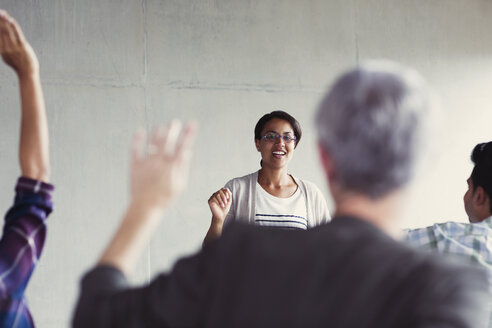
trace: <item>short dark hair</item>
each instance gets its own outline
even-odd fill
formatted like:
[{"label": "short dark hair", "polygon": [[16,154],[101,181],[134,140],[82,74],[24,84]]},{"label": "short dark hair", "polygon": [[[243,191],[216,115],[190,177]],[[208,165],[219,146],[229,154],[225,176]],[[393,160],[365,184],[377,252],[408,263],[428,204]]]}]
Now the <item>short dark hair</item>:
[{"label": "short dark hair", "polygon": [[264,115],[260,118],[255,127],[254,132],[255,140],[260,140],[262,136],[261,135],[263,129],[268,122],[275,118],[284,120],[288,122],[293,128],[295,137],[296,137],[295,146],[296,147],[301,139],[302,133],[301,127],[298,121],[292,116],[284,111],[278,110]]},{"label": "short dark hair", "polygon": [[488,142],[486,143],[481,143],[476,145],[473,150],[471,155],[471,159],[475,166],[474,167],[471,174],[471,179],[473,183],[473,191],[479,186],[481,186],[489,197],[490,206],[490,210],[492,214],[492,142]]}]

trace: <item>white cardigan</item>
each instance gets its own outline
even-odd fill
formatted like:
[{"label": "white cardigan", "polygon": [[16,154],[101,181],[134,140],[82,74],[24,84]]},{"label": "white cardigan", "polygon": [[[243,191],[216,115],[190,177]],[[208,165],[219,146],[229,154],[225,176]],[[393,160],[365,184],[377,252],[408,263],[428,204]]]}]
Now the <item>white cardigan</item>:
[{"label": "white cardigan", "polygon": [[[225,219],[225,224],[235,221],[245,222],[254,224],[255,220],[255,211],[256,189],[258,177],[258,171],[248,175],[232,179],[226,183],[225,188],[228,188],[232,194],[232,202],[230,210]],[[324,196],[315,184],[292,176],[305,198],[308,227],[309,228],[325,223],[329,222],[331,219]]]}]

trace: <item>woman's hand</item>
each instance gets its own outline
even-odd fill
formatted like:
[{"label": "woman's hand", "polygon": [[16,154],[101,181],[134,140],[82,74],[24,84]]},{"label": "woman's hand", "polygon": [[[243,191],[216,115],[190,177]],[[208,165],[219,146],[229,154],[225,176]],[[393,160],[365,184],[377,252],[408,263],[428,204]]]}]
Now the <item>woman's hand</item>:
[{"label": "woman's hand", "polygon": [[230,209],[232,202],[232,194],[230,190],[226,188],[222,188],[216,192],[209,198],[208,202],[210,209],[212,213],[212,218],[210,227],[205,237],[204,241],[204,245],[209,243],[214,240],[218,239],[221,235],[224,222],[227,215]]},{"label": "woman's hand", "polygon": [[20,78],[31,76],[33,74],[38,74],[39,70],[39,62],[30,44],[27,42],[21,29],[15,20],[7,14],[5,10],[0,10],[0,52],[3,59],[6,64],[12,67]]},{"label": "woman's hand", "polygon": [[232,202],[232,194],[230,190],[226,188],[222,188],[216,192],[209,198],[208,202],[210,209],[212,213],[212,221],[216,221],[216,223],[223,223],[230,209]]}]

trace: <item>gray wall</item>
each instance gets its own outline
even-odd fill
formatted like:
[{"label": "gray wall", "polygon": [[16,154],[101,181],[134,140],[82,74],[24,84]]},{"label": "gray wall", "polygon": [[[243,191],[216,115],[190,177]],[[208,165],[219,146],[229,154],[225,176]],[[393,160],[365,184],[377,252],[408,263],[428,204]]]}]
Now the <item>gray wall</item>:
[{"label": "gray wall", "polygon": [[[50,123],[52,178],[56,186],[56,210],[50,219],[48,240],[40,263],[28,288],[28,298],[38,327],[67,327],[75,300],[80,276],[93,263],[115,229],[124,210],[127,197],[128,144],[137,125],[149,127],[176,117],[182,119],[197,118],[201,125],[199,138],[196,143],[190,185],[185,194],[169,213],[156,233],[135,274],[134,282],[144,282],[161,270],[169,269],[178,257],[198,250],[209,222],[207,197],[229,179],[258,169],[259,159],[253,144],[253,126],[261,115],[274,109],[285,109],[300,120],[305,133],[290,167],[293,174],[316,182],[328,196],[317,158],[313,125],[313,111],[322,93],[341,70],[367,58],[389,58],[415,67],[423,73],[443,96],[444,112],[436,138],[440,137],[440,147],[433,161],[436,167],[417,183],[403,223],[407,226],[418,226],[448,219],[466,220],[461,198],[470,169],[469,154],[474,143],[490,139],[492,67],[492,2],[488,0],[437,0],[433,1],[351,0],[257,0],[176,1],[166,0],[86,0],[0,0],[0,5],[18,19],[39,57]],[[2,64],[0,68],[1,129],[0,134],[1,181],[0,208],[6,210],[11,203],[13,185],[18,173],[17,154],[19,107],[16,81],[12,72]]]}]

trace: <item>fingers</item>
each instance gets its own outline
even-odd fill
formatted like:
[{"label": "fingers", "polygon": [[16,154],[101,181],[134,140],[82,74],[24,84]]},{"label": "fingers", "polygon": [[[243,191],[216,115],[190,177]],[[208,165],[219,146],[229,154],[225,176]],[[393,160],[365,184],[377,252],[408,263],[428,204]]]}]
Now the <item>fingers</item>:
[{"label": "fingers", "polygon": [[0,52],[2,51],[3,47],[3,37],[2,37],[5,21],[5,11],[0,9]]},{"label": "fingers", "polygon": [[0,52],[5,63],[13,68],[20,77],[31,75],[33,73],[37,73],[39,69],[39,64],[36,56],[32,48],[26,40],[22,31],[18,23],[4,11],[0,11]]},{"label": "fingers", "polygon": [[198,124],[194,121],[187,124],[181,136],[180,140],[176,146],[176,151],[175,149],[176,156],[182,160],[189,160],[191,153],[191,147],[194,141],[198,128]]},{"label": "fingers", "polygon": [[225,208],[232,199],[232,195],[229,189],[225,188],[223,188],[216,192],[210,197],[209,202],[214,201],[219,204],[222,208]]},{"label": "fingers", "polygon": [[163,141],[164,136],[166,132],[164,126],[157,126],[159,127],[155,128],[150,138],[148,147],[147,148],[147,155],[154,155],[161,154],[162,152],[162,147],[161,145]]},{"label": "fingers", "polygon": [[10,22],[15,39],[19,42],[24,43],[25,41],[25,37],[22,30],[19,25],[17,21],[15,19],[11,18],[11,22]]},{"label": "fingers", "polygon": [[8,51],[14,49],[16,45],[18,40],[16,31],[16,24],[14,20],[3,10],[0,14],[0,33],[1,43],[2,43],[0,48],[3,52]]},{"label": "fingers", "polygon": [[181,122],[177,120],[173,120],[169,123],[163,142],[163,151],[165,156],[170,156],[172,157],[175,153],[176,148],[176,144],[178,140],[178,138],[181,132],[182,126]]},{"label": "fingers", "polygon": [[3,53],[4,51],[5,46],[4,48],[3,34],[3,29],[1,21],[0,23],[0,53]]},{"label": "fingers", "polygon": [[6,33],[7,29],[7,24],[8,20],[7,19],[6,12],[2,10],[0,10],[0,52],[4,53],[5,49],[4,33],[5,34],[6,34],[5,38],[6,37],[9,35]]},{"label": "fingers", "polygon": [[164,156],[172,156],[174,152],[176,142],[180,133],[181,129],[181,122],[177,120],[173,120],[166,126],[158,126],[154,131],[150,140],[148,150],[148,154]]},{"label": "fingers", "polygon": [[183,130],[182,123],[178,120],[172,120],[166,127],[158,126],[153,133],[149,144],[148,153],[168,157],[182,159],[189,159],[190,151],[197,129],[197,124],[193,122],[187,124]]},{"label": "fingers", "polygon": [[18,44],[18,40],[17,35],[15,31],[15,26],[13,18],[10,18],[7,24],[8,35],[9,37],[9,42],[14,46]]}]

